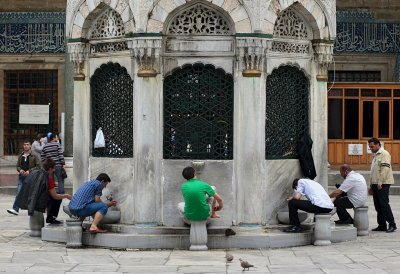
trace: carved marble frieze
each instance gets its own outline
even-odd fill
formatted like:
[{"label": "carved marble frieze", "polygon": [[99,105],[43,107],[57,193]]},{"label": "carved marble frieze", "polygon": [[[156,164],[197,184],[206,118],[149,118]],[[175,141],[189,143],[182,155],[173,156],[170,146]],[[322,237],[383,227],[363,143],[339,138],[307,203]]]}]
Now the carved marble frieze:
[{"label": "carved marble frieze", "polygon": [[0,53],[13,54],[49,53],[65,53],[65,12],[2,12],[0,15]]},{"label": "carved marble frieze", "polygon": [[236,39],[237,45],[237,50],[239,62],[239,68],[242,72],[243,76],[248,77],[257,77],[261,76],[263,69],[266,53],[270,50],[271,46],[271,40],[266,38],[250,37],[242,37]]},{"label": "carved marble frieze", "polygon": [[68,51],[70,56],[70,60],[74,67],[74,80],[79,81],[83,81],[85,78],[85,64],[88,58],[88,43],[78,42],[76,43],[69,43],[68,46]]}]

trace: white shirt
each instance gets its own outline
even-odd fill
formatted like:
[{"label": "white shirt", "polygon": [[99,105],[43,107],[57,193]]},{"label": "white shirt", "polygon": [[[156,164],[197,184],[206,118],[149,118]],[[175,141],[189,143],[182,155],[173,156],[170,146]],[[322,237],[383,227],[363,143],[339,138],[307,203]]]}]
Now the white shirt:
[{"label": "white shirt", "polygon": [[346,178],[343,182],[339,188],[341,191],[346,192],[348,197],[350,201],[353,205],[355,207],[359,207],[364,206],[367,200],[368,191],[367,188],[367,184],[364,177],[360,174],[353,171],[351,171],[346,177]]},{"label": "white shirt", "polygon": [[308,179],[299,179],[297,187],[295,191],[307,197],[308,200],[314,205],[323,208],[333,209],[334,208],[334,204],[332,203],[331,199],[323,187],[318,183],[312,180]]}]

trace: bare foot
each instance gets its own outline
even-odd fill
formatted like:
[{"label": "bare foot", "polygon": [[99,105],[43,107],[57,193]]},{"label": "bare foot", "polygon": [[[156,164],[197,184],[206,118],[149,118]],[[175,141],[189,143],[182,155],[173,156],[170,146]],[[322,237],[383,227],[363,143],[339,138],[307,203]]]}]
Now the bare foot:
[{"label": "bare foot", "polygon": [[220,215],[219,215],[215,213],[211,213],[213,214],[209,217],[212,218],[220,218]]}]

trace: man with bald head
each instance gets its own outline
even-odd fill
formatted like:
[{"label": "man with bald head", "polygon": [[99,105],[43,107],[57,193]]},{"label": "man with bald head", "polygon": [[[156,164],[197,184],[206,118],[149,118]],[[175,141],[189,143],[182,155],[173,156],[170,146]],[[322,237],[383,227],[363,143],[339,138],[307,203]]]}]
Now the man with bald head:
[{"label": "man with bald head", "polygon": [[346,208],[354,208],[364,206],[367,201],[368,190],[366,182],[364,177],[360,174],[353,171],[349,165],[346,164],[340,167],[340,172],[341,176],[345,179],[338,189],[334,191],[329,195],[332,199],[337,210],[337,214],[340,220],[334,222],[339,225],[346,224],[353,224],[353,219],[349,213],[347,212]]}]

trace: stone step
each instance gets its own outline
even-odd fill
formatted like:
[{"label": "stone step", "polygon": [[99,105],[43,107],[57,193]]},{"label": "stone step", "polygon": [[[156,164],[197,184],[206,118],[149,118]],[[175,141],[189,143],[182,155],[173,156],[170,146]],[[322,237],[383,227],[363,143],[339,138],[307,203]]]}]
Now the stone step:
[{"label": "stone step", "polygon": [[[207,247],[214,249],[243,248],[257,249],[262,248],[280,248],[307,245],[313,244],[313,226],[309,225],[303,233],[285,233],[281,231],[287,226],[278,226],[247,228],[239,227],[231,227],[238,234],[228,237],[217,231],[222,228],[209,228]],[[111,232],[95,234],[84,232],[82,238],[83,245],[125,249],[188,249],[189,245],[189,228],[159,228],[158,234],[154,234],[154,228],[146,229],[139,233],[134,233],[133,230],[129,233]],[[332,227],[332,243],[342,242],[357,239],[357,229],[350,225],[348,226]],[[65,227],[61,226],[45,226],[42,230],[42,240],[54,242],[66,243],[66,236]],[[112,225],[110,229],[112,231],[119,230],[115,227],[122,225]],[[140,231],[142,228],[131,228]],[[178,232],[174,235],[172,232]]]}]

